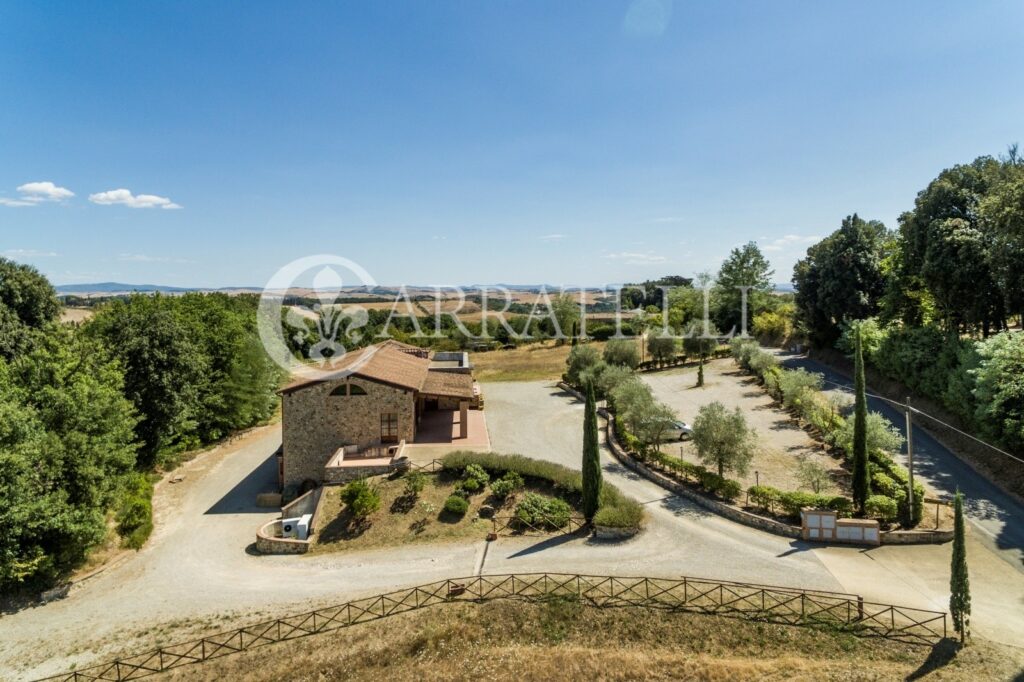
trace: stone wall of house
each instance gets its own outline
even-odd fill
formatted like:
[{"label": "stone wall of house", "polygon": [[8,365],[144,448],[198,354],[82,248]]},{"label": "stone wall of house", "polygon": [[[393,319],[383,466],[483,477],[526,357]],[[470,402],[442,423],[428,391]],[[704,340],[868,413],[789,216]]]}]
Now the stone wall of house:
[{"label": "stone wall of house", "polygon": [[[364,447],[380,442],[381,413],[392,412],[398,414],[398,439],[412,442],[415,436],[414,392],[385,384],[358,378],[344,378],[311,385],[283,395],[283,420],[284,486],[299,485],[306,479],[322,482],[325,464],[339,447],[352,444]],[[331,396],[331,392],[347,381],[365,390],[365,395],[350,395]]]}]

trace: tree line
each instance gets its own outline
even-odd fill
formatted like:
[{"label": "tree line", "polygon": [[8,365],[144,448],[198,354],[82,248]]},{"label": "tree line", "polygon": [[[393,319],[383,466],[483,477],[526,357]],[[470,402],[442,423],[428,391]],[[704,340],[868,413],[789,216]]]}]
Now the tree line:
[{"label": "tree line", "polygon": [[835,347],[851,355],[855,328],[861,329],[864,359],[886,376],[939,403],[958,416],[966,426],[1018,452],[1024,450],[1024,388],[1019,379],[1024,373],[1024,335],[1011,330],[1024,313],[1024,160],[1014,145],[1004,157],[985,156],[944,170],[918,194],[911,209],[900,215],[897,230],[854,214],[844,219],[837,230],[809,249],[794,269],[796,331],[817,348]]},{"label": "tree line", "polygon": [[152,528],[150,499],[155,472],[172,466],[182,453],[268,419],[274,411],[281,374],[264,353],[256,332],[256,298],[221,294],[135,295],[100,306],[94,318],[78,325],[59,323],[59,303],[52,285],[35,269],[0,257],[0,500],[0,590],[47,585],[81,563],[91,548],[117,533],[125,546],[140,547]]}]

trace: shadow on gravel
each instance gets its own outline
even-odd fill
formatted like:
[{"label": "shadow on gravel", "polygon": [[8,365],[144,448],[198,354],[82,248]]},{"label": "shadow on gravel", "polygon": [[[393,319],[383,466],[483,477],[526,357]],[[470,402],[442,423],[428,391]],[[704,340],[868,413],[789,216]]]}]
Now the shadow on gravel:
[{"label": "shadow on gravel", "polygon": [[256,495],[262,492],[277,490],[277,464],[275,455],[272,453],[226,494],[206,511],[205,514],[223,514],[256,513],[265,514],[273,510],[256,505]]},{"label": "shadow on gravel", "polygon": [[660,500],[661,506],[676,515],[691,518],[708,518],[716,515],[686,498],[676,495],[674,495]]},{"label": "shadow on gravel", "polygon": [[548,538],[541,541],[519,551],[509,556],[510,559],[534,554],[549,549],[553,548],[582,537],[580,531],[563,534]]}]

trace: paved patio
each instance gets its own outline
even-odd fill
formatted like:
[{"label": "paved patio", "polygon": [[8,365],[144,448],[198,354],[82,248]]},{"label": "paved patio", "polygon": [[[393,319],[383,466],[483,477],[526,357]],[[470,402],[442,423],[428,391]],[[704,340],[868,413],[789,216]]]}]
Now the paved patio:
[{"label": "paved patio", "polygon": [[460,437],[460,414],[458,410],[427,411],[422,415],[414,442],[406,445],[404,453],[414,462],[426,461],[439,457],[450,451],[463,449],[490,450],[491,446],[486,421],[486,410],[469,410],[467,414],[467,438]]}]

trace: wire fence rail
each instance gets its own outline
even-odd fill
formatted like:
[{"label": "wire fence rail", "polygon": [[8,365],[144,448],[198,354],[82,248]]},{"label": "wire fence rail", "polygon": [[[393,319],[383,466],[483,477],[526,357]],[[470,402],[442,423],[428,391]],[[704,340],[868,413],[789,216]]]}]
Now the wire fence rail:
[{"label": "wire fence rail", "polygon": [[597,608],[636,607],[737,617],[763,622],[834,629],[865,637],[878,637],[929,646],[946,638],[946,613],[864,601],[856,595],[785,588],[683,577],[678,579],[539,573],[471,576],[440,581],[263,622],[40,679],[73,682],[100,680],[118,682],[136,679],[271,644],[332,631],[435,605],[462,602],[479,603],[500,599],[540,602],[559,598],[575,600]]}]

